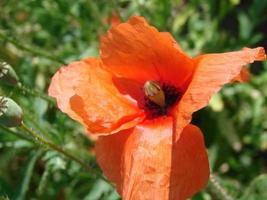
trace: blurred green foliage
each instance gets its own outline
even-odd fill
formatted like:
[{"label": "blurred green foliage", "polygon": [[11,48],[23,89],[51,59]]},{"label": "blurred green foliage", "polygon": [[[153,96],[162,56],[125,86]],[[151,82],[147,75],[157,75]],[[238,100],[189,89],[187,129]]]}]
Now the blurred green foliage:
[{"label": "blurred green foliage", "polygon": [[[70,119],[59,111],[52,100],[45,96],[51,77],[62,64],[86,57],[98,55],[99,40],[109,27],[110,18],[113,13],[119,13],[124,21],[131,15],[141,15],[160,30],[171,32],[184,49],[192,56],[205,52],[221,52],[240,49],[245,46],[252,47],[260,46],[267,47],[267,0],[194,0],[190,1],[182,0],[135,0],[131,1],[121,0],[116,1],[102,0],[93,1],[87,0],[79,0],[75,1],[67,0],[0,0],[0,59],[12,65],[18,75],[23,87],[6,85],[1,82],[0,95],[7,96],[15,100],[24,109],[24,122],[44,137],[72,153],[98,170],[93,152],[93,142],[86,137],[80,125]],[[267,199],[267,64],[264,62],[251,65],[252,78],[249,83],[229,85],[213,98],[209,106],[194,115],[193,123],[201,127],[204,133],[212,171],[218,176],[221,183],[235,199],[248,200]],[[0,199],[13,199],[17,200],[32,199],[49,199],[118,200],[119,197],[112,186],[93,173],[82,169],[80,165],[49,149],[41,148],[19,128],[9,129],[0,126]],[[209,187],[191,199],[198,200],[208,200],[218,198],[211,187]]]}]

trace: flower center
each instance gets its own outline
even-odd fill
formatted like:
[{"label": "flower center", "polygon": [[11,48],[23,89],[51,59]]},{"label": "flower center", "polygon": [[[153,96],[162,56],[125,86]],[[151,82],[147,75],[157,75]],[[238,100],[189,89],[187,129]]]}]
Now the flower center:
[{"label": "flower center", "polygon": [[145,101],[144,109],[147,114],[148,118],[155,118],[160,116],[167,115],[171,107],[179,100],[181,96],[181,92],[174,86],[169,84],[157,82],[158,81],[148,80],[150,81],[146,81],[144,85]]}]

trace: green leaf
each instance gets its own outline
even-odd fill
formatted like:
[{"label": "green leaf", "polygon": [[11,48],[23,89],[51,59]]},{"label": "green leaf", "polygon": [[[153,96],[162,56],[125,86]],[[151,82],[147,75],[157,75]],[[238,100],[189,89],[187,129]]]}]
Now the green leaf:
[{"label": "green leaf", "polygon": [[42,154],[43,153],[40,149],[39,151],[33,153],[30,157],[24,172],[24,177],[21,183],[19,191],[15,199],[16,200],[24,200],[26,196],[26,194],[29,188],[30,183],[33,173],[35,164],[38,159]]},{"label": "green leaf", "polygon": [[267,174],[263,174],[257,177],[253,180],[252,181],[249,186],[245,191],[243,196],[242,196],[240,200],[263,200],[267,199]]},{"label": "green leaf", "polygon": [[92,189],[89,193],[84,199],[85,200],[99,199],[104,195],[110,191],[111,187],[111,185],[110,185],[104,181],[100,179],[97,181],[96,181]]},{"label": "green leaf", "polygon": [[6,196],[0,196],[0,200],[8,200],[10,199]]}]

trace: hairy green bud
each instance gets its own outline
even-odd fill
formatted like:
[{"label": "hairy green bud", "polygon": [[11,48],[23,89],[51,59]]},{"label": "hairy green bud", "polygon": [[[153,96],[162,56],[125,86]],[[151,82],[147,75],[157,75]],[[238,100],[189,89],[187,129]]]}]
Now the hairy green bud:
[{"label": "hairy green bud", "polygon": [[16,127],[22,124],[22,117],[23,113],[21,108],[16,102],[11,99],[7,97],[0,96],[0,124],[7,127]]},{"label": "hairy green bud", "polygon": [[0,62],[0,80],[7,84],[12,85],[17,85],[19,81],[19,79],[15,71],[8,63],[4,62]]}]

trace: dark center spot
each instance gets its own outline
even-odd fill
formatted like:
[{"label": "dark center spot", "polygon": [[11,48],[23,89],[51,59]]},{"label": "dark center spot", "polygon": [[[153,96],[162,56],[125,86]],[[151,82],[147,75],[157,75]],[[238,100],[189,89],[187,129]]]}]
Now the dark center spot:
[{"label": "dark center spot", "polygon": [[151,119],[168,114],[168,112],[173,105],[181,98],[181,93],[179,90],[179,89],[172,85],[164,83],[159,83],[162,90],[163,90],[165,97],[165,106],[163,106],[163,107],[150,100],[146,95],[145,98],[145,103],[144,108],[148,118]]}]

